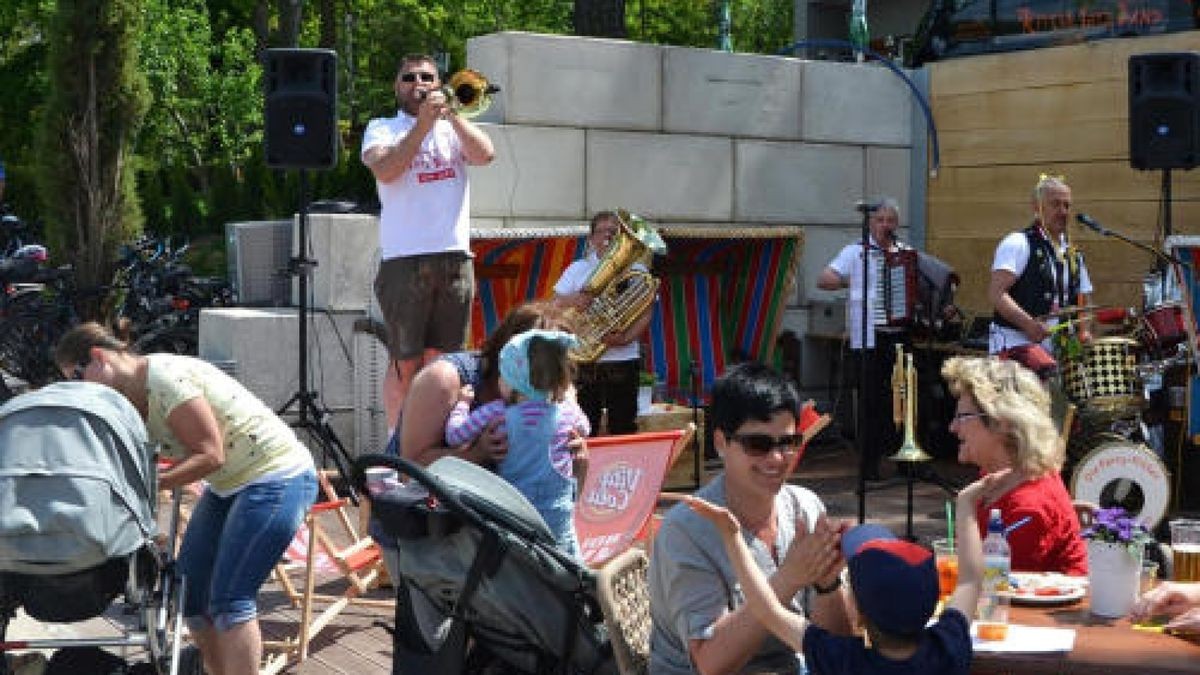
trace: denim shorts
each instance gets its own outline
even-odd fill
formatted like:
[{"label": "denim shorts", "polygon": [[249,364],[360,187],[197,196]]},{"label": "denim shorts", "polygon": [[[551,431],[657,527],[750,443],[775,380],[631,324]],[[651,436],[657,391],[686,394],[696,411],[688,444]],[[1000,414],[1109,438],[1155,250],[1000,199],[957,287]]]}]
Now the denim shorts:
[{"label": "denim shorts", "polygon": [[315,473],[306,472],[287,479],[250,484],[229,497],[220,497],[207,488],[192,513],[179,553],[179,568],[185,576],[186,588],[184,611],[189,627],[196,629],[212,626],[223,632],[238,624],[253,620],[257,615],[256,597],[259,589],[285,552],[318,493]]}]

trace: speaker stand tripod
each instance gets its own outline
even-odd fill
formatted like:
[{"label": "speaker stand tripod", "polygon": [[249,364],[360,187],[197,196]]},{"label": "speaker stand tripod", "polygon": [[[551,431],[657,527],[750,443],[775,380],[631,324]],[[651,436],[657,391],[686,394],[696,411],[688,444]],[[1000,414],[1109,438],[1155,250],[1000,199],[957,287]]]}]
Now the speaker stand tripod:
[{"label": "speaker stand tripod", "polygon": [[293,428],[305,431],[309,439],[318,446],[322,465],[332,462],[339,473],[351,502],[358,506],[357,494],[350,472],[351,458],[345,447],[334,431],[329,421],[329,411],[317,404],[317,394],[309,389],[308,356],[308,282],[316,261],[307,257],[309,200],[308,170],[300,169],[300,205],[298,215],[297,255],[290,260],[289,275],[298,277],[298,389],[276,412],[281,416],[287,415],[294,406],[297,419],[291,423]]}]

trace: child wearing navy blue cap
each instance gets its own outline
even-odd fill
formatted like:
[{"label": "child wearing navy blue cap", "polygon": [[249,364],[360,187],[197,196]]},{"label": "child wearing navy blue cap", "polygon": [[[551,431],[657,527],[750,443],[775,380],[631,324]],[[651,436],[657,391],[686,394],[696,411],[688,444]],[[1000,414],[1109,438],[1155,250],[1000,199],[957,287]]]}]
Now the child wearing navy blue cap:
[{"label": "child wearing navy blue cap", "polygon": [[[805,656],[808,672],[814,675],[863,673],[968,674],[972,655],[970,624],[980,596],[983,567],[982,547],[975,513],[977,505],[1002,495],[1015,479],[1008,470],[988,475],[963,489],[958,495],[956,523],[959,570],[957,585],[936,622],[929,624],[937,603],[938,577],[933,554],[926,548],[896,538],[887,528],[874,524],[858,525],[842,535],[841,548],[848,570],[849,582],[867,639],[852,636],[836,635],[783,607],[754,563],[749,550],[739,534],[740,526],[730,511],[694,497],[685,498],[689,506],[716,525],[735,568],[750,610],[771,632]],[[821,548],[812,546],[811,554],[793,557],[801,579],[806,569],[822,569]]]}]

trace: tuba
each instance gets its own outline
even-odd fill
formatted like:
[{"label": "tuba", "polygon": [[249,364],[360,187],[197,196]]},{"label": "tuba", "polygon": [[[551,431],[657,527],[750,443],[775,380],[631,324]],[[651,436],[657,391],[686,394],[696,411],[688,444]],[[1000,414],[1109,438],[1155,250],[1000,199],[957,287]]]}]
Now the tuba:
[{"label": "tuba", "polygon": [[584,283],[581,291],[593,297],[592,301],[585,309],[568,311],[569,319],[573,323],[579,344],[569,352],[575,362],[593,362],[608,348],[603,341],[604,336],[614,331],[625,329],[635,321],[655,299],[660,282],[647,271],[633,268],[638,262],[647,267],[653,254],[666,253],[666,245],[656,231],[640,217],[620,208],[616,213],[619,229],[602,255],[596,268]]},{"label": "tuba", "polygon": [[449,107],[453,112],[461,117],[468,119],[478,116],[487,110],[491,103],[491,95],[500,92],[499,87],[490,83],[484,75],[472,69],[463,69],[454,73],[449,79],[443,89]]}]

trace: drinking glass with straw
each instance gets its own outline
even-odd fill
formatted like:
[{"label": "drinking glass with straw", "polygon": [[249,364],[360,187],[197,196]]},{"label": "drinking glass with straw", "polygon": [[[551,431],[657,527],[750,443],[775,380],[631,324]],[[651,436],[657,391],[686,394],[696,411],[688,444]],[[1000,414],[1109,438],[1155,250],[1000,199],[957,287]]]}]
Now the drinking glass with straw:
[{"label": "drinking glass with straw", "polygon": [[957,584],[958,570],[957,552],[955,548],[954,531],[953,502],[948,499],[945,503],[945,510],[947,521],[947,537],[933,540],[933,546],[939,582],[939,600],[943,602],[952,594]]}]

